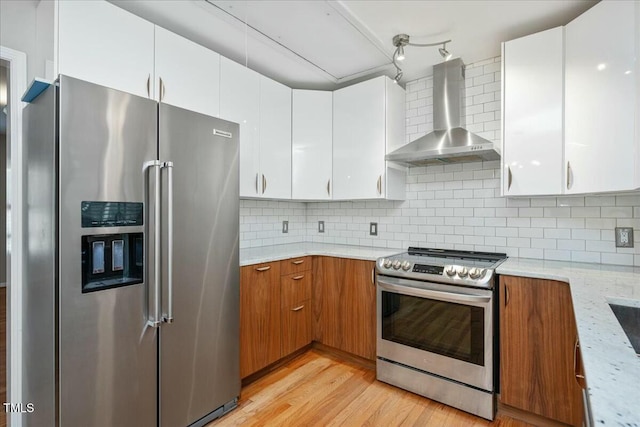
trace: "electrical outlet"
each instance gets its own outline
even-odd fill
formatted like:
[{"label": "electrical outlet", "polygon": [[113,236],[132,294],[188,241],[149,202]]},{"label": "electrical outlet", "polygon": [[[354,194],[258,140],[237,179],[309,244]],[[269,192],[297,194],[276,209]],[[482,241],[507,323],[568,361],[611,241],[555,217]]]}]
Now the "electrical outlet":
[{"label": "electrical outlet", "polygon": [[324,233],[325,229],[325,226],[324,221],[318,221],[318,233]]},{"label": "electrical outlet", "polygon": [[634,247],[634,243],[633,228],[631,227],[615,227],[615,237],[616,247],[625,248],[630,248]]},{"label": "electrical outlet", "polygon": [[370,225],[369,234],[372,236],[377,236],[378,232],[378,226],[377,222],[371,222]]},{"label": "electrical outlet", "polygon": [[288,221],[284,220],[286,221],[283,221],[282,226],[282,233],[288,233]]}]

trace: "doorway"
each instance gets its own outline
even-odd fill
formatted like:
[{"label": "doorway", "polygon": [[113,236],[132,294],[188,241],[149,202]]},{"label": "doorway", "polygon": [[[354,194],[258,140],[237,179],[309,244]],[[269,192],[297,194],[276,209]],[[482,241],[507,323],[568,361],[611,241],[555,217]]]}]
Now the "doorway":
[{"label": "doorway", "polygon": [[[1,216],[0,227],[0,402],[7,402],[7,368],[6,364],[7,356],[7,324],[6,320],[7,306],[7,294],[6,290],[7,280],[7,179],[7,134],[9,90],[9,64],[7,61],[0,59],[0,206],[3,212]],[[0,412],[0,427],[6,426],[6,413],[2,409]]]},{"label": "doorway", "polygon": [[[0,140],[0,204],[0,283],[6,283],[0,289],[0,359],[1,403],[20,403],[22,395],[22,336],[22,319],[20,307],[23,281],[22,257],[22,222],[23,200],[22,184],[23,178],[22,155],[22,112],[23,104],[20,99],[27,86],[27,58],[25,53],[0,45],[0,70],[2,74],[0,86],[0,120],[3,124]],[[22,414],[18,412],[6,412],[7,406],[0,407],[0,426],[10,425],[14,427],[22,427]]]}]

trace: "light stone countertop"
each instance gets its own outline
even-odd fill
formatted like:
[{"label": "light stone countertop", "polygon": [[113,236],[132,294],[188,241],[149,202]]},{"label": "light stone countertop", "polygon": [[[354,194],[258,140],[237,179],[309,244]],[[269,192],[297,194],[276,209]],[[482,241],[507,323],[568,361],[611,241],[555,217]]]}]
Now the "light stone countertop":
[{"label": "light stone countertop", "polygon": [[571,292],[588,390],[592,416],[595,426],[640,426],[640,358],[635,353],[626,335],[609,306],[608,301],[636,306],[640,303],[640,268],[634,267],[514,258],[509,258],[496,269],[498,274],[555,280],[569,283]]},{"label": "light stone countertop", "polygon": [[286,259],[310,255],[327,256],[365,260],[375,261],[377,258],[403,252],[403,249],[395,249],[345,245],[337,244],[317,243],[307,242],[303,243],[284,244],[251,248],[244,248],[240,249],[240,266],[249,265]]},{"label": "light stone countertop", "polygon": [[[573,302],[594,425],[640,427],[640,358],[635,353],[626,335],[608,305],[608,301],[636,306],[640,306],[640,268],[634,267],[515,258],[509,258],[497,268],[497,274],[555,280],[569,283]],[[402,249],[380,248],[309,242],[240,249],[240,266],[249,265],[309,255],[330,256],[374,261],[380,257],[402,252]]]}]

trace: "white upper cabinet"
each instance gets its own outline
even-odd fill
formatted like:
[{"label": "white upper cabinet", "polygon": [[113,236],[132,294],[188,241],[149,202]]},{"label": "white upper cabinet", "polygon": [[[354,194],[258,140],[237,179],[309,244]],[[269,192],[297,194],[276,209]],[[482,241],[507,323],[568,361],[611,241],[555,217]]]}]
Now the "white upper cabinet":
[{"label": "white upper cabinet", "polygon": [[58,41],[57,72],[62,74],[144,97],[153,97],[154,43],[154,25],[106,1],[60,0],[58,7]]},{"label": "white upper cabinet", "polygon": [[405,179],[405,171],[387,167],[385,160],[387,148],[398,147],[404,143],[404,131],[398,141],[387,140],[392,137],[399,137],[399,130],[404,128],[404,90],[393,83],[388,77],[383,76],[338,90],[333,93],[333,199],[342,199],[404,198],[403,194],[394,194],[400,188],[405,186],[399,182]]},{"label": "white upper cabinet", "polygon": [[155,31],[155,88],[156,99],[162,102],[215,117],[219,116],[220,84],[220,55],[181,36],[156,26]]},{"label": "white upper cabinet", "polygon": [[291,88],[260,75],[260,100],[259,143],[261,186],[261,196],[267,198],[291,199],[291,115],[292,109]]},{"label": "white upper cabinet", "polygon": [[524,196],[561,194],[563,186],[563,83],[564,79],[563,68],[564,61],[563,50],[564,27],[552,29],[503,43],[503,139],[502,155],[503,173],[503,195],[508,196]]},{"label": "white upper cabinet", "polygon": [[259,133],[260,117],[260,75],[252,70],[226,58],[221,57],[220,66],[220,118],[240,124],[240,148],[239,152],[240,162],[240,197],[257,197],[261,195],[262,187],[260,172]]},{"label": "white upper cabinet", "polygon": [[292,198],[299,200],[326,200],[331,199],[332,159],[332,148],[333,96],[331,91],[293,90],[292,135]]},{"label": "white upper cabinet", "polygon": [[565,137],[565,164],[568,181],[565,185],[565,194],[630,190],[640,186],[638,174],[639,150],[636,121],[639,114],[638,59],[639,48],[638,17],[640,3],[629,1],[604,1],[597,4],[566,26]]}]

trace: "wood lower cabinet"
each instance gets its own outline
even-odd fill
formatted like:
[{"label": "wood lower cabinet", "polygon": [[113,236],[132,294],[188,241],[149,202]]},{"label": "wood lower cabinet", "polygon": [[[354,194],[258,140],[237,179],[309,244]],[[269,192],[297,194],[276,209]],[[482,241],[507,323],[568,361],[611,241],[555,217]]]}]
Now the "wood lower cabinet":
[{"label": "wood lower cabinet", "polygon": [[241,296],[240,311],[240,366],[241,378],[247,377],[310,343],[312,339],[312,265],[311,256],[293,259],[241,267],[241,277],[240,292]]},{"label": "wood lower cabinet", "polygon": [[314,340],[328,346],[336,348],[375,361],[376,347],[376,290],[372,277],[372,272],[376,264],[372,261],[325,257],[316,257],[314,262],[313,311]]},{"label": "wood lower cabinet", "polygon": [[[306,262],[308,270],[296,272],[288,275],[281,276],[281,299],[282,313],[281,320],[282,342],[282,357],[283,357],[309,344],[313,340],[311,323],[312,315],[311,293],[312,285],[312,279],[311,262]],[[301,260],[289,260],[281,262],[284,264],[296,262]],[[304,264],[291,264],[299,268]]]},{"label": "wood lower cabinet", "polygon": [[501,380],[500,399],[502,403],[514,407],[571,425],[581,426],[583,417],[582,390],[576,379],[578,355],[577,346],[577,332],[569,287],[567,283],[546,280],[507,276],[501,276],[500,287],[500,369]]},{"label": "wood lower cabinet", "polygon": [[281,302],[280,265],[279,261],[270,263],[246,266],[241,268],[240,293],[240,374],[242,378],[256,372],[281,358]]}]

